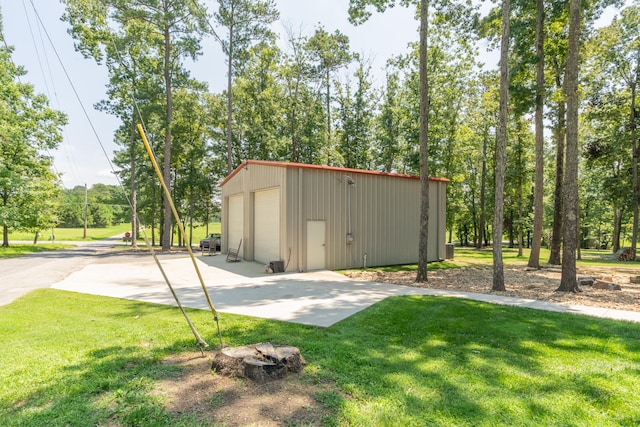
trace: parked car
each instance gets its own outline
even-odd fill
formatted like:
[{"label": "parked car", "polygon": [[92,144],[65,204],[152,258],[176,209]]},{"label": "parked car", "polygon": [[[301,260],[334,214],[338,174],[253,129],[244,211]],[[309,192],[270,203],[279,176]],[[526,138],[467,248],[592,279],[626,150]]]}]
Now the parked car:
[{"label": "parked car", "polygon": [[210,233],[204,238],[200,240],[199,246],[201,251],[205,250],[216,251],[220,251],[221,247],[221,233]]}]

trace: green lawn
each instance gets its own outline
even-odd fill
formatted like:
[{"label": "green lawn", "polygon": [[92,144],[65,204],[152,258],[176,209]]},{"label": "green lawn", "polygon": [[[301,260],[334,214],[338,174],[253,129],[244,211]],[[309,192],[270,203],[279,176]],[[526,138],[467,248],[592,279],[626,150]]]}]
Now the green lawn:
[{"label": "green lawn", "polygon": [[15,257],[32,253],[47,251],[56,250],[73,247],[75,247],[71,245],[55,244],[40,244],[36,245],[28,244],[13,244],[8,247],[0,247],[0,259],[5,258]]},{"label": "green lawn", "polygon": [[[99,240],[121,234],[131,230],[131,224],[121,224],[103,228],[87,228],[87,240]],[[84,228],[55,228],[53,231],[56,241],[84,241]],[[13,232],[9,234],[9,240],[20,241],[33,241],[34,237],[34,233],[20,232]],[[204,224],[198,224],[193,227],[193,237],[195,244],[206,235],[206,228]],[[39,244],[51,243],[51,230],[40,231]],[[208,225],[209,233],[221,232],[221,222],[213,222]],[[177,245],[178,240],[177,227],[175,227],[176,232],[174,236],[174,241]],[[146,231],[150,240],[151,238],[151,228]],[[156,239],[159,235],[159,230],[156,229]],[[189,233],[188,227],[185,232]],[[138,237],[142,240],[142,235]]]},{"label": "green lawn", "polygon": [[[608,266],[616,268],[640,268],[640,263],[630,262],[622,262],[614,260],[614,256],[610,251],[590,249],[583,249],[581,252],[582,259],[577,261],[577,266]],[[492,248],[479,249],[455,247],[454,261],[458,266],[487,265],[492,265],[493,261],[493,257]],[[519,257],[517,248],[513,248],[503,247],[503,260],[506,265],[526,265],[529,259],[530,249],[523,249],[523,256]],[[549,250],[545,248],[541,248],[540,261],[542,265],[546,264],[549,258]]]},{"label": "green lawn", "polygon": [[[456,246],[454,250],[454,259],[441,262],[428,263],[428,270],[434,270],[469,267],[489,267],[493,265],[493,253],[491,248],[476,249],[468,247],[460,247]],[[628,272],[637,271],[640,275],[640,262],[628,262],[616,261],[610,251],[590,249],[581,251],[582,259],[577,261],[578,268],[583,267],[604,267],[624,270]],[[519,257],[517,248],[509,248],[505,246],[503,249],[503,262],[506,267],[513,266],[526,266],[529,258],[530,249],[523,249],[523,256]],[[417,264],[410,264],[408,265],[403,265],[379,267],[372,267],[372,269],[386,272],[413,271],[417,270]],[[540,258],[541,264],[546,266],[549,256],[549,250],[542,247]]]},{"label": "green lawn", "polygon": [[[464,300],[432,297],[393,297],[327,329],[225,314],[220,321],[226,346],[268,341],[298,346],[307,360],[306,376],[313,380],[333,382],[340,392],[317,397],[335,408],[335,416],[327,425],[371,426],[485,426],[506,425],[529,426],[633,426],[640,425],[640,325],[636,324],[502,306]],[[178,366],[158,363],[167,354],[194,351],[193,338],[177,308],[43,289],[29,294],[0,309],[0,426],[84,426],[88,425],[133,426],[199,426],[198,413],[168,414],[159,395],[151,393],[155,381],[177,374]],[[212,345],[216,342],[215,326],[208,311],[188,310],[193,323]]]},{"label": "green lawn", "polygon": [[[84,228],[55,228],[53,231],[56,241],[72,241],[95,240],[99,240],[117,235],[125,232],[131,230],[131,224],[121,224],[103,228],[87,228],[87,239],[83,239],[84,233]],[[9,240],[20,240],[33,241],[34,237],[34,233],[18,232],[13,232],[9,234]],[[51,230],[40,231],[39,243],[51,242]]]}]

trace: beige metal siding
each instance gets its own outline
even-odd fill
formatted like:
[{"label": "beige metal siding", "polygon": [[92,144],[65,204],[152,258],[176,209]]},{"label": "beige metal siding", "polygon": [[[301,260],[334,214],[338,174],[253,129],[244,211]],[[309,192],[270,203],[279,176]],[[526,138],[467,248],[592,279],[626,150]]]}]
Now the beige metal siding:
[{"label": "beige metal siding", "polygon": [[[244,199],[244,233],[245,257],[249,260],[254,260],[256,227],[256,192],[276,188],[280,189],[279,258],[285,261],[289,271],[307,269],[307,221],[326,221],[326,269],[361,268],[365,263],[369,266],[415,263],[418,257],[418,229],[420,202],[420,179],[392,175],[376,174],[345,170],[318,169],[314,167],[259,164],[249,162],[223,185],[223,196],[242,190]],[[430,181],[430,218],[428,259],[432,261],[443,259],[445,254],[446,182]],[[348,242],[349,222],[349,206],[350,211],[352,241]],[[223,208],[223,220],[228,222],[227,211]],[[355,185],[349,187],[348,176],[352,179]]]},{"label": "beige metal siding", "polygon": [[[417,258],[418,234],[417,230],[419,207],[419,180],[389,176],[353,173],[349,174],[330,171],[303,169],[302,174],[302,220],[325,220],[327,231],[327,250],[326,267],[333,269],[362,267],[365,263],[369,265],[387,265],[416,262]],[[350,244],[346,238],[349,230],[349,202],[351,206],[351,232],[353,240]],[[349,187],[348,176],[355,184]],[[306,268],[302,259],[301,270]]]},{"label": "beige metal siding", "polygon": [[[228,207],[223,206],[226,200],[228,203],[228,196],[240,192],[243,196],[243,213],[242,217],[243,225],[243,255],[246,260],[255,260],[255,192],[273,188],[280,188],[281,194],[285,194],[286,186],[284,181],[285,173],[285,168],[254,164],[250,163],[243,167],[229,180],[222,186],[223,212],[223,230],[227,229],[230,222]],[[280,207],[279,242],[284,241],[285,225],[287,221],[287,215],[283,205],[284,201],[281,196]],[[238,245],[228,241],[227,245],[231,246]],[[225,243],[224,230],[223,232],[223,246]],[[278,258],[282,259],[282,253]]]}]

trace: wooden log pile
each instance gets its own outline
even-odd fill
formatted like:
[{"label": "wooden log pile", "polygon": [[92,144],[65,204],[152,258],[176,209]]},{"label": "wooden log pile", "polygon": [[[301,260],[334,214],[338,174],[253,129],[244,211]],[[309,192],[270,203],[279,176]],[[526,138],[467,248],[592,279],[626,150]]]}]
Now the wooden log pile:
[{"label": "wooden log pile", "polygon": [[623,248],[619,250],[618,250],[615,255],[615,259],[619,261],[635,261],[635,253],[632,248]]},{"label": "wooden log pile", "polygon": [[612,281],[614,279],[609,276],[604,276],[599,278],[589,277],[584,277],[578,278],[578,286],[592,286],[593,289],[609,290],[614,291],[619,291],[623,288],[618,284]]}]

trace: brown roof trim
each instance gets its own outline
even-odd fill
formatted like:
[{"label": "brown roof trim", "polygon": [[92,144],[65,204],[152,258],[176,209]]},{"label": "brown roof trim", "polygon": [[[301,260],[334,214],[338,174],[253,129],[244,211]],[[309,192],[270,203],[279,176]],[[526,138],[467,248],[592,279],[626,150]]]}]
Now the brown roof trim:
[{"label": "brown roof trim", "polygon": [[[405,174],[391,173],[375,171],[354,169],[338,167],[287,162],[258,160],[246,160],[224,179],[220,185],[223,186],[242,169],[252,164],[278,167],[310,169],[315,170],[324,170],[338,172],[363,174],[383,176],[414,179],[419,179],[419,176]],[[428,181],[441,182],[449,182],[449,179],[445,178],[430,177]]]}]

